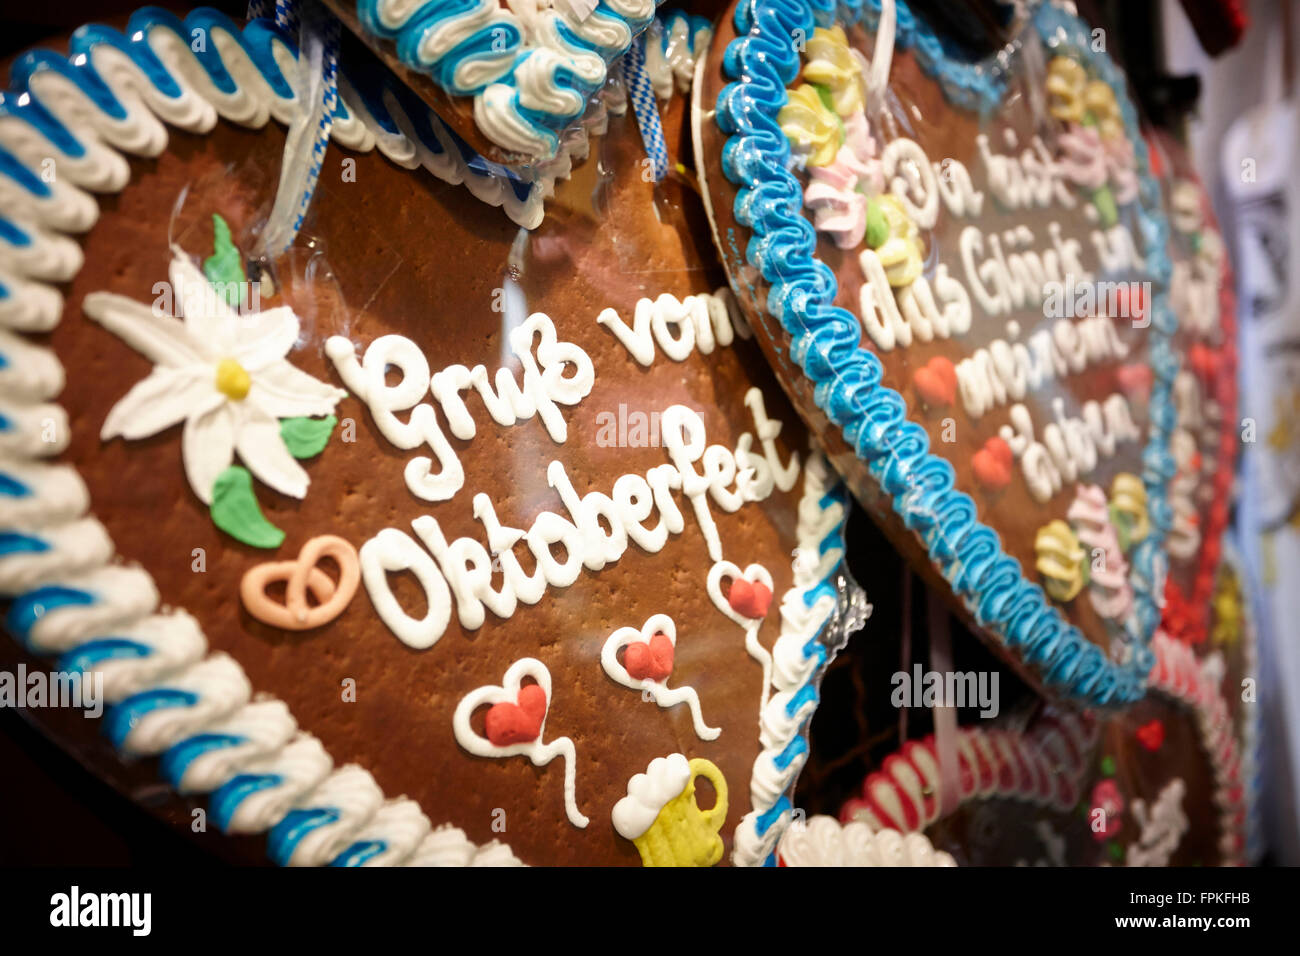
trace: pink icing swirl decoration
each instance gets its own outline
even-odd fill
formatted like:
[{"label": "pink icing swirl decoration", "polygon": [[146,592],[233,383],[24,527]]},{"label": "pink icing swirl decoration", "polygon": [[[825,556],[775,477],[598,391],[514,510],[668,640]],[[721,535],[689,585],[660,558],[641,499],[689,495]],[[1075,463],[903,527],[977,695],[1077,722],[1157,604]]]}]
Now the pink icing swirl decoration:
[{"label": "pink icing swirl decoration", "polygon": [[[958,730],[956,745],[960,770],[958,794],[959,804],[969,800],[1007,798],[1067,811],[1077,805],[1099,733],[1098,723],[1090,713],[1072,714],[1048,710],[1029,733],[969,727]],[[881,770],[868,775],[862,786],[861,796],[847,800],[839,812],[842,822],[863,821],[875,830],[892,829],[905,833],[920,831],[958,807],[940,807],[941,770],[933,734],[919,741],[907,741],[898,752],[884,759]]]},{"label": "pink icing swirl decoration", "polygon": [[828,235],[840,249],[852,249],[861,243],[866,232],[868,197],[880,195],[884,189],[883,169],[864,113],[860,110],[844,121],[845,140],[837,152],[833,162],[825,166],[810,166],[810,182],[804,193],[805,206],[813,211],[816,230]]},{"label": "pink icing swirl decoration", "polygon": [[1214,802],[1219,811],[1221,831],[1219,846],[1224,865],[1240,865],[1244,862],[1246,817],[1245,790],[1242,776],[1240,748],[1234,732],[1232,719],[1212,670],[1186,645],[1158,629],[1151,645],[1156,655],[1156,663],[1147,681],[1150,689],[1187,706],[1195,712],[1203,746],[1210,762],[1215,781]]},{"label": "pink icing swirl decoration", "polygon": [[1109,504],[1106,494],[1099,486],[1085,484],[1078,487],[1075,499],[1068,509],[1067,516],[1080,542],[1088,549],[1089,597],[1095,611],[1104,619],[1121,621],[1126,620],[1134,610],[1134,593],[1129,580],[1129,567],[1121,549],[1117,531],[1110,519]]}]

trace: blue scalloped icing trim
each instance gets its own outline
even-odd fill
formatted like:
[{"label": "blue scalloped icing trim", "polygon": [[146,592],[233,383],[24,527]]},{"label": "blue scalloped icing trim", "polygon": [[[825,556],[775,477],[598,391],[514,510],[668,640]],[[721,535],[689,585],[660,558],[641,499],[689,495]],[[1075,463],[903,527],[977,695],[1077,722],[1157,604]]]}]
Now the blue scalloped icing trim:
[{"label": "blue scalloped icing trim", "polygon": [[[183,19],[157,7],[142,7],[131,14],[124,32],[98,24],[83,25],[71,35],[67,57],[42,47],[26,51],[14,61],[10,74],[10,88],[0,92],[0,116],[22,120],[69,157],[83,157],[85,148],[76,135],[47,110],[29,87],[30,77],[44,70],[55,70],[68,79],[109,118],[122,120],[127,112],[93,66],[91,51],[104,43],[122,52],[139,68],[159,92],[172,100],[181,95],[181,86],[149,46],[148,35],[156,28],[171,30],[189,46],[192,30],[219,30],[229,35],[250,59],[275,95],[287,101],[293,98],[292,87],[271,53],[274,42],[282,45],[297,58],[297,42],[268,19],[252,19],[242,28],[228,16],[211,8],[196,8]],[[420,143],[437,157],[447,150],[434,130],[431,118],[436,116],[415,94],[368,54],[340,65],[340,74],[348,81],[379,127],[390,134],[400,132],[383,103],[384,92],[392,92],[411,121]],[[441,124],[470,171],[506,181],[517,199],[524,202],[539,185],[522,179],[515,171],[484,159],[449,128]],[[27,192],[41,198],[50,196],[49,187],[19,159],[0,147],[0,174]],[[229,94],[239,89],[214,43],[193,54],[218,89]],[[0,212],[0,233],[25,235],[19,227]],[[335,116],[342,121],[352,116],[342,98],[338,99]]]},{"label": "blue scalloped icing trim", "polygon": [[[860,322],[848,311],[833,305],[838,285],[832,271],[816,257],[816,233],[802,213],[802,190],[793,172],[789,145],[775,118],[799,69],[799,56],[788,37],[833,23],[837,10],[843,21],[876,20],[879,0],[874,0],[765,0],[748,0],[735,9],[736,38],[724,53],[723,72],[730,81],[717,99],[717,122],[728,138],[722,152],[723,173],[740,188],[733,207],[737,221],[752,231],[745,256],[769,284],[766,308],[791,336],[790,355],[814,384],[814,400],[864,462],[906,525],[923,539],[932,559],[977,620],[1038,673],[1048,688],[1090,706],[1116,706],[1140,700],[1155,656],[1147,645],[1159,621],[1164,574],[1163,541],[1172,516],[1164,491],[1175,469],[1167,444],[1175,420],[1171,385],[1180,365],[1169,340],[1178,325],[1167,297],[1171,269],[1165,247],[1168,231],[1145,144],[1121,74],[1103,53],[1092,52],[1085,23],[1048,4],[1035,10],[1033,24],[1046,46],[1072,48],[1116,91],[1127,134],[1136,151],[1139,180],[1138,222],[1153,287],[1150,361],[1155,374],[1150,401],[1151,432],[1141,460],[1153,532],[1133,553],[1138,634],[1126,664],[1114,663],[1059,612],[1002,547],[997,533],[977,520],[975,500],[955,487],[952,464],[930,452],[927,432],[908,417],[904,398],[881,383],[883,368],[872,352],[860,347]],[[934,33],[898,0],[896,47],[911,47],[920,64],[956,106],[987,114],[1000,100],[1004,86],[994,69],[950,59]]]}]

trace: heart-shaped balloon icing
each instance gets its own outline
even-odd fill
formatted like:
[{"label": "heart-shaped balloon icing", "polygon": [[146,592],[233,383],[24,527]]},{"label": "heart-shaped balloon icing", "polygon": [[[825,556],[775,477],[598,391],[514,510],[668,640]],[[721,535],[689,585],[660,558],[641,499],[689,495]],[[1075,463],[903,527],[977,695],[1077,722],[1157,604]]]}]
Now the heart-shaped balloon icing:
[{"label": "heart-shaped balloon icing", "polygon": [[[525,658],[516,662],[506,671],[501,685],[479,687],[463,697],[458,703],[453,722],[458,742],[467,749],[485,756],[507,756],[526,753],[541,743],[550,704],[551,684],[550,672],[541,662],[533,658]],[[470,724],[472,715],[484,706],[488,707],[485,717],[485,735],[480,735]],[[525,677],[534,683],[525,685]]]},{"label": "heart-shaped balloon icing", "polygon": [[[757,564],[750,564],[743,571],[731,561],[719,561],[711,568],[707,582],[708,593],[717,608],[743,628],[749,629],[766,616],[772,599],[772,576],[765,568]],[[727,594],[723,593],[723,582],[728,584]]]},{"label": "heart-shaped balloon icing", "polygon": [[666,684],[673,671],[677,638],[676,626],[672,618],[664,614],[651,615],[639,629],[628,626],[615,630],[604,643],[601,653],[601,666],[610,678],[625,687],[638,690],[666,710],[684,702],[688,707],[696,734],[703,740],[716,740],[721,732],[720,728],[708,726],[703,719],[699,694],[690,686],[670,688]]},{"label": "heart-shaped balloon icing", "polygon": [[[1178,373],[1167,217],[1122,76],[1076,15],[1044,2],[1010,25],[1015,57],[955,58],[926,16],[903,1],[822,10],[810,0],[743,0],[724,17],[695,93],[696,163],[709,205],[716,244],[746,312],[792,399],[856,494],[905,556],[943,575],[974,630],[1046,691],[1084,703],[1121,706],[1141,699],[1162,599],[1174,378]],[[1039,541],[1071,556],[1086,553],[1065,535],[1104,542],[1112,575],[1085,592],[1082,567],[1040,559]],[[1140,534],[1124,535],[1091,506],[1078,525],[1067,519],[1078,491],[1097,486]],[[1136,396],[1126,365],[1145,366],[1153,376],[1149,396]],[[790,46],[773,37],[801,30],[808,42]],[[1037,532],[1055,527],[1054,542]]]}]

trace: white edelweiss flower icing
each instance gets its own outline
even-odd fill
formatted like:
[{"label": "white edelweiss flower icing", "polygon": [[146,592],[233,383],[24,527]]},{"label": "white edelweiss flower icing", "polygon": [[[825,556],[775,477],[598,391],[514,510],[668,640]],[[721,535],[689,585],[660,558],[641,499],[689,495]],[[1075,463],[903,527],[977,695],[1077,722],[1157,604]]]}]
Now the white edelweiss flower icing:
[{"label": "white edelweiss flower icing", "polygon": [[[263,483],[289,496],[304,498],[309,481],[306,471],[291,455],[280,434],[279,418],[328,415],[347,393],[297,369],[285,358],[300,336],[299,319],[288,306],[250,314],[236,314],[187,256],[176,250],[169,271],[175,315],[160,314],[158,309],[115,294],[97,291],[84,299],[84,312],[155,363],[155,368],[110,410],[100,434],[104,441],[120,435],[129,440],[148,437],[183,421],[182,452],[186,475],[195,493],[204,503],[211,503],[214,481],[233,461],[235,453]],[[243,380],[238,391],[222,383],[223,369],[235,369]]]},{"label": "white edelweiss flower icing", "polygon": [[616,803],[612,812],[613,825],[620,835],[629,840],[634,840],[648,830],[664,806],[683,791],[691,779],[691,770],[686,757],[679,752],[651,760],[646,772],[634,775],[628,783],[628,795]]}]

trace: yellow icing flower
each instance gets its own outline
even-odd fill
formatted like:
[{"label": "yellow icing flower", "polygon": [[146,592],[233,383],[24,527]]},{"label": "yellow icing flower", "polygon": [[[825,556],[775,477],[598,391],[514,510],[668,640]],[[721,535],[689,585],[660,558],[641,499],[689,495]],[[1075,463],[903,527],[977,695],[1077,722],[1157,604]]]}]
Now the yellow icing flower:
[{"label": "yellow icing flower", "polygon": [[1055,56],[1049,64],[1046,88],[1049,95],[1049,112],[1054,118],[1071,123],[1082,123],[1085,112],[1084,92],[1087,82],[1086,71],[1077,61],[1064,56]]},{"label": "yellow icing flower", "polygon": [[843,127],[835,113],[824,104],[816,88],[809,84],[803,84],[788,93],[788,101],[778,114],[778,122],[796,155],[805,156],[807,165],[816,167],[828,165],[834,161],[843,140]]},{"label": "yellow icing flower", "polygon": [[1214,619],[1211,635],[1213,645],[1229,648],[1234,647],[1240,637],[1244,624],[1244,619],[1240,583],[1235,572],[1227,566],[1221,566],[1215,594],[1212,600]]},{"label": "yellow icing flower", "polygon": [[1124,137],[1124,126],[1118,103],[1111,87],[1101,80],[1093,80],[1087,84],[1083,96],[1084,106],[1096,121],[1100,135],[1105,141]]},{"label": "yellow icing flower", "polygon": [[1071,602],[1079,593],[1086,582],[1085,568],[1086,554],[1074,532],[1066,522],[1060,519],[1054,519],[1038,530],[1035,541],[1035,546],[1037,557],[1036,568],[1043,577],[1045,590],[1054,599],[1061,602]]},{"label": "yellow icing flower", "polygon": [[891,287],[897,288],[909,285],[921,274],[924,258],[924,250],[917,228],[900,200],[892,194],[886,193],[873,199],[883,215],[888,226],[888,238],[874,251],[881,263]]},{"label": "yellow icing flower", "polygon": [[1111,485],[1110,504],[1112,519],[1117,527],[1124,550],[1146,538],[1150,531],[1145,485],[1139,477],[1131,473],[1124,472],[1116,475]]},{"label": "yellow icing flower", "polygon": [[851,53],[843,28],[836,25],[829,29],[816,28],[806,47],[806,63],[803,73],[805,79],[829,89],[833,107],[841,117],[848,118],[865,107],[865,83],[860,60]]}]

